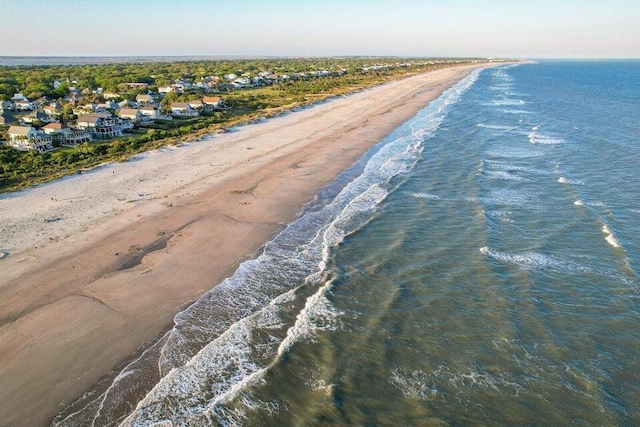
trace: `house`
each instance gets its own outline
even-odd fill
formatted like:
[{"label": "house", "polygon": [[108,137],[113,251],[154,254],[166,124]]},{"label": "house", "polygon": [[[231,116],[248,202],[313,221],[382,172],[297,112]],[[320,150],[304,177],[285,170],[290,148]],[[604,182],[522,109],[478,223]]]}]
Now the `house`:
[{"label": "house", "polygon": [[53,102],[43,108],[44,113],[45,113],[50,116],[56,116],[61,114],[63,108],[61,104],[57,102]]},{"label": "house", "polygon": [[14,103],[14,107],[16,110],[23,111],[32,111],[36,109],[36,105],[32,102],[25,98],[26,99],[15,101]]},{"label": "house", "polygon": [[136,108],[138,107],[138,103],[137,102],[125,99],[117,104],[119,108]]},{"label": "house", "polygon": [[11,102],[14,103],[20,101],[25,101],[28,99],[21,93],[15,93],[13,97],[11,98]]},{"label": "house", "polygon": [[130,120],[135,123],[139,122],[141,117],[141,115],[139,109],[133,108],[122,108],[118,113],[119,117]]},{"label": "house", "polygon": [[202,100],[192,100],[194,101],[189,101],[188,104],[192,109],[200,111],[204,109],[204,104]]},{"label": "house", "polygon": [[45,134],[50,135],[57,133],[61,133],[69,129],[67,125],[57,122],[52,122],[42,127],[42,130]]},{"label": "house", "polygon": [[69,131],[62,133],[60,140],[61,145],[73,147],[85,142],[90,142],[93,140],[92,136],[89,132],[85,130],[81,130],[69,129]]},{"label": "house", "polygon": [[155,101],[154,97],[150,94],[138,94],[135,99],[137,103],[141,106],[146,106],[155,104]]},{"label": "house", "polygon": [[164,86],[158,88],[158,92],[162,94],[166,94],[174,91],[174,88],[171,86]]},{"label": "house", "polygon": [[71,102],[75,104],[76,103],[82,99],[82,97],[81,92],[73,90],[75,91],[71,91],[65,99],[66,101]]},{"label": "house", "polygon": [[183,102],[175,102],[170,105],[171,111],[172,116],[181,116],[194,117],[199,116],[199,112],[191,107],[189,103]]},{"label": "house", "polygon": [[104,92],[102,96],[106,99],[105,100],[118,98],[122,97],[119,94],[110,92]]},{"label": "house", "polygon": [[231,83],[234,88],[239,89],[245,88],[252,87],[252,85],[251,80],[247,77],[242,77],[236,79]]},{"label": "house", "polygon": [[95,112],[96,105],[94,104],[84,104],[86,105],[79,106],[73,109],[73,113],[78,116],[80,116],[84,114],[90,114]]},{"label": "house", "polygon": [[0,114],[0,125],[6,126],[7,125],[18,122],[11,114],[7,113],[2,113],[4,114]]},{"label": "house", "polygon": [[161,118],[161,114],[159,110],[156,108],[152,106],[144,106],[139,109],[140,115],[140,121],[144,121],[143,122],[147,121],[156,120]]},{"label": "house", "polygon": [[95,113],[91,114],[85,114],[79,117],[76,122],[76,128],[89,131],[94,138],[99,139],[105,139],[122,136],[122,129],[118,120],[107,113]]},{"label": "house", "polygon": [[99,104],[95,107],[96,112],[107,112],[107,110],[118,110],[121,108],[119,104],[112,100],[108,100],[103,103]]},{"label": "house", "polygon": [[203,105],[204,103],[205,110],[209,111],[214,110],[221,109],[225,108],[225,107],[224,103],[220,97],[206,96],[202,99]]},{"label": "house", "polygon": [[37,121],[45,123],[47,123],[51,122],[51,118],[46,114],[45,113],[38,110],[36,110],[31,113],[25,116],[21,119],[23,123],[31,124]]},{"label": "house", "polygon": [[39,133],[32,126],[10,126],[8,131],[9,137],[9,145],[19,150],[34,150],[39,152],[43,152],[51,150],[54,148],[52,144],[53,140],[50,136]]},{"label": "house", "polygon": [[85,142],[89,142],[93,140],[92,136],[88,131],[72,129],[61,123],[50,123],[45,126],[42,129],[46,135],[50,135],[54,141],[58,141],[61,145],[73,147]]}]

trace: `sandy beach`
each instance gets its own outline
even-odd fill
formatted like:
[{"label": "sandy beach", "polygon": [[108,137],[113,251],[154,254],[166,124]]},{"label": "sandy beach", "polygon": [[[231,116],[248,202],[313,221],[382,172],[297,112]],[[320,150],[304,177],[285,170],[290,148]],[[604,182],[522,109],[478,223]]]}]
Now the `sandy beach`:
[{"label": "sandy beach", "polygon": [[47,426],[53,417],[116,368],[159,337],[172,323],[173,316],[228,276],[244,261],[259,252],[263,245],[293,220],[317,193],[372,146],[448,88],[481,65],[451,68],[411,77],[283,115],[174,147],[168,147],[20,192],[0,196],[0,426]]}]

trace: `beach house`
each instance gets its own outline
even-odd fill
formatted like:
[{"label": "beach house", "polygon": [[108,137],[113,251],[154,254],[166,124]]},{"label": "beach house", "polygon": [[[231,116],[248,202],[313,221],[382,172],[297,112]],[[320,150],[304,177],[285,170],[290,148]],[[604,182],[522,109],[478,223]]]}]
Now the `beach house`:
[{"label": "beach house", "polygon": [[76,122],[76,128],[87,130],[92,136],[97,139],[107,139],[115,137],[122,136],[122,129],[118,120],[107,113],[95,113],[91,114],[85,114],[79,117]]},{"label": "beach house", "polygon": [[174,116],[191,117],[195,117],[199,116],[199,112],[191,107],[189,103],[183,102],[175,102],[170,104],[171,114]]},{"label": "beach house", "polygon": [[136,123],[140,122],[141,118],[141,114],[139,109],[135,108],[123,108],[121,109],[120,109],[118,113],[117,113],[119,117],[130,120],[134,123]]},{"label": "beach house", "polygon": [[154,97],[150,94],[138,94],[135,99],[139,106],[146,106],[153,105],[156,103]]},{"label": "beach house", "polygon": [[45,126],[42,129],[46,135],[50,135],[53,139],[53,140],[58,142],[64,146],[70,146],[72,147],[85,142],[89,142],[93,140],[91,134],[85,130],[72,129],[61,123],[50,123]]},{"label": "beach house", "polygon": [[43,152],[51,150],[54,148],[52,143],[53,141],[52,137],[39,132],[31,126],[10,126],[8,130],[9,140],[9,145],[14,148],[25,151],[30,150],[34,150],[39,152]]},{"label": "beach house", "polygon": [[140,117],[140,121],[143,122],[149,121],[156,120],[161,118],[161,115],[160,110],[152,106],[144,106],[139,109]]},{"label": "beach house", "polygon": [[214,110],[222,109],[224,108],[224,104],[221,98],[220,97],[212,96],[205,96],[202,100],[205,110],[209,111]]}]

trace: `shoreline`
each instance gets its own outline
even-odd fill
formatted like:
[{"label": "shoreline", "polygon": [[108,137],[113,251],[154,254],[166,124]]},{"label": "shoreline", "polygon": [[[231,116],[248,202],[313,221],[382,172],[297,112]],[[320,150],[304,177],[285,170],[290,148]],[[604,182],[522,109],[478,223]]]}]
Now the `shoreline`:
[{"label": "shoreline", "polygon": [[181,147],[169,147],[139,155],[125,162],[102,166],[85,173],[0,198],[3,221],[1,251],[8,249],[9,256],[0,260],[3,272],[0,282],[0,399],[0,426],[43,425],[133,356],[146,343],[153,342],[172,324],[173,316],[230,275],[242,261],[250,258],[297,216],[315,195],[377,142],[474,69],[500,64],[483,64],[439,70],[393,82],[220,135],[211,135]]}]

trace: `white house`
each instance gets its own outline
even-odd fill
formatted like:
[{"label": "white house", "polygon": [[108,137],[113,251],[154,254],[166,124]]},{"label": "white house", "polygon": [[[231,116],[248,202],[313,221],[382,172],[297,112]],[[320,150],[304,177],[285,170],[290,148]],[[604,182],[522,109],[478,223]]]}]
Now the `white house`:
[{"label": "white house", "polygon": [[120,105],[114,101],[110,99],[111,100],[107,100],[103,103],[98,104],[96,107],[96,111],[102,110],[102,112],[107,112],[105,111],[110,109],[114,110],[118,110],[120,109]]},{"label": "white house", "polygon": [[137,103],[141,106],[146,106],[155,104],[155,101],[154,97],[150,94],[138,94],[135,99]]},{"label": "white house", "polygon": [[32,102],[27,99],[22,99],[24,100],[19,100],[14,102],[14,107],[16,110],[23,111],[32,111],[36,109],[36,105]]},{"label": "white house", "polygon": [[53,149],[52,140],[51,136],[45,135],[38,132],[30,126],[10,126],[8,131],[9,137],[9,145],[20,150],[35,150],[41,152],[49,151]]},{"label": "white house", "polygon": [[122,136],[122,129],[118,120],[107,113],[96,113],[92,114],[86,114],[77,118],[76,127],[80,129],[84,129],[90,132],[94,138],[101,139],[105,139]]},{"label": "white house", "polygon": [[183,102],[175,102],[171,104],[171,114],[174,116],[183,116],[194,117],[199,116],[199,112],[191,107],[189,103]]},{"label": "white house", "polygon": [[31,113],[23,117],[22,118],[22,122],[30,124],[39,121],[44,123],[48,123],[52,121],[50,117],[46,114],[45,113],[38,110],[36,110]]},{"label": "white house", "polygon": [[68,126],[58,122],[54,123],[50,123],[42,127],[43,132],[48,135],[54,135],[52,134],[67,132],[65,131],[69,130]]},{"label": "white house", "polygon": [[139,110],[140,116],[141,114],[140,120],[143,121],[147,121],[160,119],[161,115],[160,111],[156,108],[152,106],[144,106],[146,107],[141,107]]},{"label": "white house", "polygon": [[139,122],[141,118],[141,114],[139,110],[140,109],[132,108],[122,108],[118,113],[119,117],[130,120],[135,123]]},{"label": "white house", "polygon": [[137,102],[125,99],[118,103],[118,108],[136,108],[138,107],[138,103]]},{"label": "white house", "polygon": [[202,100],[206,110],[209,110],[220,109],[224,108],[224,104],[221,98],[219,97],[209,96],[205,96]]},{"label": "white house", "polygon": [[166,94],[174,91],[174,88],[171,86],[162,86],[164,87],[159,87],[158,90],[159,93]]},{"label": "white house", "polygon": [[92,141],[93,139],[90,133],[85,130],[78,130],[72,129],[61,123],[50,123],[42,128],[45,134],[50,135],[55,141],[59,141],[61,145],[73,147],[82,143]]},{"label": "white house", "polygon": [[53,116],[61,114],[62,109],[62,105],[58,102],[54,102],[44,107],[43,110],[47,115],[52,116]]},{"label": "white house", "polygon": [[193,101],[189,101],[188,104],[192,109],[200,111],[204,109],[204,104],[202,100],[191,100]]},{"label": "white house", "polygon": [[20,101],[24,101],[28,99],[21,93],[15,93],[13,97],[11,98],[11,102],[16,103],[14,102]]}]

